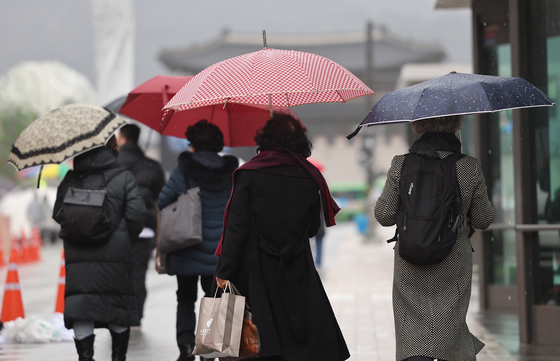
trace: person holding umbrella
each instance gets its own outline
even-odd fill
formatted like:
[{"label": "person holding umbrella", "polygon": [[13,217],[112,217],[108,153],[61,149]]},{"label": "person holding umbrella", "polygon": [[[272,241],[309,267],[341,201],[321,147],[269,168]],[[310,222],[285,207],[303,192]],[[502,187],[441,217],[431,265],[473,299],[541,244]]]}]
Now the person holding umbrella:
[{"label": "person holding umbrella", "polygon": [[212,286],[214,271],[218,258],[214,254],[220,238],[225,207],[231,192],[233,171],[238,167],[238,158],[228,155],[222,156],[218,154],[224,148],[224,137],[219,127],[205,120],[201,120],[188,128],[185,135],[190,144],[190,152],[182,152],[178,158],[178,166],[173,170],[169,180],[159,195],[157,202],[160,210],[175,202],[178,198],[188,188],[200,186],[200,194],[202,210],[202,230],[203,242],[190,247],[178,250],[167,254],[165,258],[165,267],[168,274],[177,276],[177,298],[176,340],[180,351],[179,361],[194,360],[192,353],[194,346],[196,324],[194,306],[197,299],[197,293],[199,278],[205,295],[210,295]]},{"label": "person holding umbrella", "polygon": [[331,196],[325,181],[318,169],[306,159],[311,155],[311,142],[304,127],[298,119],[288,114],[275,114],[255,136],[258,154],[234,173],[234,187],[224,218],[224,233],[216,254],[221,256],[215,271],[217,286],[223,289],[230,280],[245,298],[252,311],[259,334],[260,348],[259,359],[274,361],[308,361],[347,360],[350,355],[333,311],[314,264],[309,241],[318,231],[321,224],[320,217],[324,217],[327,226],[335,225],[334,218],[339,209]]},{"label": "person holding umbrella", "polygon": [[[452,172],[456,172],[463,212],[469,216],[470,226],[460,224],[452,250],[441,262],[427,265],[411,263],[403,259],[399,251],[402,240],[397,241],[394,255],[393,306],[396,336],[396,359],[412,361],[431,360],[436,359],[450,361],[474,361],[484,344],[469,332],[466,319],[471,294],[472,266],[471,226],[478,229],[485,229],[493,222],[494,210],[488,198],[486,186],[479,161],[470,156],[459,157]],[[410,147],[410,152],[425,158],[443,159],[457,153],[461,153],[461,143],[454,133],[460,130],[463,122],[463,116],[444,116],[412,122],[412,130],[422,136]],[[398,155],[393,158],[384,189],[375,206],[374,212],[376,218],[382,226],[391,226],[396,224],[402,195],[399,189],[405,155]],[[408,195],[415,188],[411,185]]]},{"label": "person holding umbrella", "polygon": [[74,159],[74,169],[65,176],[58,188],[53,217],[57,222],[61,222],[61,211],[68,189],[79,184],[92,189],[97,187],[110,177],[114,177],[107,183],[106,197],[108,217],[117,229],[100,245],[85,245],[79,242],[64,239],[66,274],[64,320],[66,328],[74,328],[76,347],[80,361],[93,361],[94,347],[94,328],[99,327],[109,328],[112,339],[112,361],[125,361],[130,334],[130,326],[138,323],[133,281],[133,245],[143,227],[146,209],[132,173],[121,169],[117,159],[118,147],[115,136],[111,136],[106,146],[98,147],[78,155]]},{"label": "person holding umbrella", "polygon": [[[120,168],[117,158],[118,147],[114,133],[127,122],[112,112],[93,104],[70,104],[55,109],[35,120],[23,130],[12,147],[8,161],[20,171],[38,165],[59,164],[74,157],[74,169],[68,172],[58,187],[57,196],[52,218],[62,224],[60,236],[64,241],[66,273],[64,322],[66,327],[74,329],[76,346],[80,361],[93,361],[94,327],[108,327],[112,337],[112,361],[125,361],[131,325],[137,322],[137,317],[132,276],[132,247],[144,224],[145,207],[132,174]],[[107,181],[105,188],[93,191]],[[76,197],[94,193],[99,196]],[[81,210],[82,217],[76,215],[77,208]],[[73,207],[73,211],[61,211]],[[67,192],[71,186],[75,190]],[[99,200],[104,201],[99,208]],[[95,245],[87,242],[94,240]]]}]

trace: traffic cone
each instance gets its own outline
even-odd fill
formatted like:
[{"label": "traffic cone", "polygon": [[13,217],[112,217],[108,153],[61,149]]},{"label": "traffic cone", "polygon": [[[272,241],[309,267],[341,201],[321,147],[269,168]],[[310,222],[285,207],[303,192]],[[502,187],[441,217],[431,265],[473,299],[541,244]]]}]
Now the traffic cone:
[{"label": "traffic cone", "polygon": [[27,263],[31,262],[32,257],[30,253],[30,248],[24,231],[22,229],[21,236],[21,245],[19,262],[22,263]]},{"label": "traffic cone", "polygon": [[[12,253],[15,249],[17,255],[18,255],[16,262],[18,263],[20,262],[21,254],[21,249],[20,245],[19,240],[15,235],[12,235],[12,240],[11,251]],[[11,256],[11,253],[10,254]]]},{"label": "traffic cone", "polygon": [[40,232],[38,227],[34,227],[32,230],[32,234],[31,236],[29,254],[30,252],[30,261],[34,262],[42,260],[41,259],[40,253],[40,249],[42,242]]},{"label": "traffic cone", "polygon": [[0,236],[0,267],[1,267],[6,265],[4,255],[3,248],[4,248],[2,239]]},{"label": "traffic cone", "polygon": [[8,266],[8,270],[3,301],[2,309],[0,317],[0,321],[5,322],[14,320],[19,317],[25,318],[19,281],[17,259],[18,255],[17,250],[13,249],[11,253]]},{"label": "traffic cone", "polygon": [[64,250],[62,250],[62,253],[60,267],[60,274],[58,284],[58,292],[57,296],[55,309],[55,313],[64,313],[64,309],[65,301],[64,303],[65,285],[66,272],[65,267],[65,261]]}]

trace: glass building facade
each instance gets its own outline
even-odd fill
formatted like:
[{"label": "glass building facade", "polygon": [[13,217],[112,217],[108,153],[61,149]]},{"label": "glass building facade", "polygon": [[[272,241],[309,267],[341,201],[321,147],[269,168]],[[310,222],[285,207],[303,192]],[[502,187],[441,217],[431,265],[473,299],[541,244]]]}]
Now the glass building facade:
[{"label": "glass building facade", "polygon": [[[474,116],[473,142],[476,156],[481,160],[490,198],[496,210],[495,223],[487,230],[477,234],[474,240],[480,280],[480,301],[482,310],[508,309],[519,316],[520,352],[528,354],[560,354],[560,114],[558,106],[535,108],[478,115]],[[531,82],[551,97],[556,103],[560,103],[560,0],[473,0],[471,4],[473,20],[473,46],[474,72],[480,74],[521,77]]]}]

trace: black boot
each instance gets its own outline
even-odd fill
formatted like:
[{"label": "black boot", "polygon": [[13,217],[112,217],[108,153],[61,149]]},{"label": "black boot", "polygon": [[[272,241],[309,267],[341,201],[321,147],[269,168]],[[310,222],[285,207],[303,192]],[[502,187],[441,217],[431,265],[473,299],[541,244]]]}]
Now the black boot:
[{"label": "black boot", "polygon": [[180,355],[177,361],[190,361],[195,360],[195,356],[193,354],[192,356],[193,346],[189,344],[179,345],[180,353]]},{"label": "black boot", "polygon": [[200,357],[200,360],[203,361],[215,361],[215,358],[211,358],[210,360],[210,358]]},{"label": "black boot", "polygon": [[112,361],[126,361],[126,355],[129,341],[130,333],[130,328],[125,331],[126,332],[118,333],[111,330],[110,331],[112,339]]},{"label": "black boot", "polygon": [[74,339],[75,344],[79,357],[79,361],[94,361],[93,357],[94,351],[93,347],[95,336],[93,334],[81,340]]}]

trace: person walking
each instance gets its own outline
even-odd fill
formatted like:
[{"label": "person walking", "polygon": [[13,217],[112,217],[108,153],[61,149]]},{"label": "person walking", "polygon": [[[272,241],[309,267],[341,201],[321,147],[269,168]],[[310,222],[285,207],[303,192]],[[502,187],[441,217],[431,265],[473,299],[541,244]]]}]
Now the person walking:
[{"label": "person walking", "polygon": [[345,360],[349,358],[349,352],[314,263],[309,240],[319,231],[321,212],[328,226],[334,225],[334,216],[339,209],[330,194],[321,173],[306,158],[310,156],[312,144],[301,122],[291,115],[279,113],[274,115],[255,136],[258,154],[234,173],[234,188],[224,219],[224,233],[217,253],[220,257],[216,269],[216,284],[223,289],[230,280],[245,298],[251,309],[259,333],[260,349],[259,359],[274,361],[310,361]]},{"label": "person walking", "polygon": [[220,129],[206,120],[202,120],[187,128],[186,137],[190,144],[190,152],[182,152],[178,158],[178,165],[174,170],[159,196],[158,203],[160,210],[176,201],[180,195],[184,193],[187,187],[200,187],[200,195],[202,207],[202,229],[203,243],[169,253],[165,257],[165,267],[168,275],[176,275],[178,287],[177,292],[177,303],[176,338],[180,353],[178,361],[194,360],[192,353],[194,346],[195,331],[196,323],[194,305],[197,299],[197,291],[199,279],[205,295],[210,295],[215,267],[218,259],[214,254],[222,232],[222,226],[225,206],[231,193],[233,171],[238,167],[238,158],[228,155],[222,156],[218,154],[224,147],[223,135]]},{"label": "person walking", "polygon": [[[438,263],[427,265],[419,265],[407,262],[399,254],[399,240],[396,244],[394,254],[393,303],[396,339],[396,360],[419,361],[423,360],[474,361],[478,353],[485,345],[470,332],[466,323],[466,316],[470,300],[473,266],[472,261],[471,226],[478,229],[486,229],[493,221],[494,211],[487,194],[487,190],[479,161],[471,156],[464,156],[455,162],[457,178],[464,215],[469,214],[470,226],[459,226],[456,242],[448,256]],[[410,147],[410,152],[423,156],[442,159],[456,153],[461,153],[461,143],[454,133],[460,130],[463,123],[463,116],[450,116],[411,122],[412,129],[422,136]],[[405,155],[398,155],[393,158],[383,191],[374,207],[375,217],[382,226],[391,226],[395,224],[400,200],[399,185]]]},{"label": "person walking", "polygon": [[106,201],[109,217],[116,229],[103,244],[95,246],[85,245],[64,240],[66,275],[64,320],[66,328],[74,328],[75,342],[80,361],[92,361],[94,352],[94,328],[109,328],[112,339],[112,361],[125,361],[130,333],[130,326],[138,322],[133,282],[133,244],[143,227],[146,209],[133,176],[130,172],[121,170],[117,160],[118,148],[114,135],[105,146],[88,151],[75,157],[74,162],[74,170],[69,172],[58,187],[56,200],[53,212],[53,219],[58,220],[65,196],[69,187],[76,186],[78,178],[86,189],[99,187],[107,177],[113,176],[120,171],[106,186]]},{"label": "person walking", "polygon": [[119,146],[119,153],[118,160],[122,168],[130,171],[134,176],[145,205],[147,210],[145,227],[140,234],[138,241],[134,243],[134,286],[139,320],[138,324],[133,326],[141,327],[141,321],[143,317],[144,306],[147,296],[146,281],[146,274],[151,254],[156,246],[157,212],[156,202],[160,192],[165,184],[165,177],[163,169],[160,163],[147,157],[138,145],[138,141],[140,134],[140,128],[134,124],[127,124],[120,129],[117,139],[117,143]]}]

